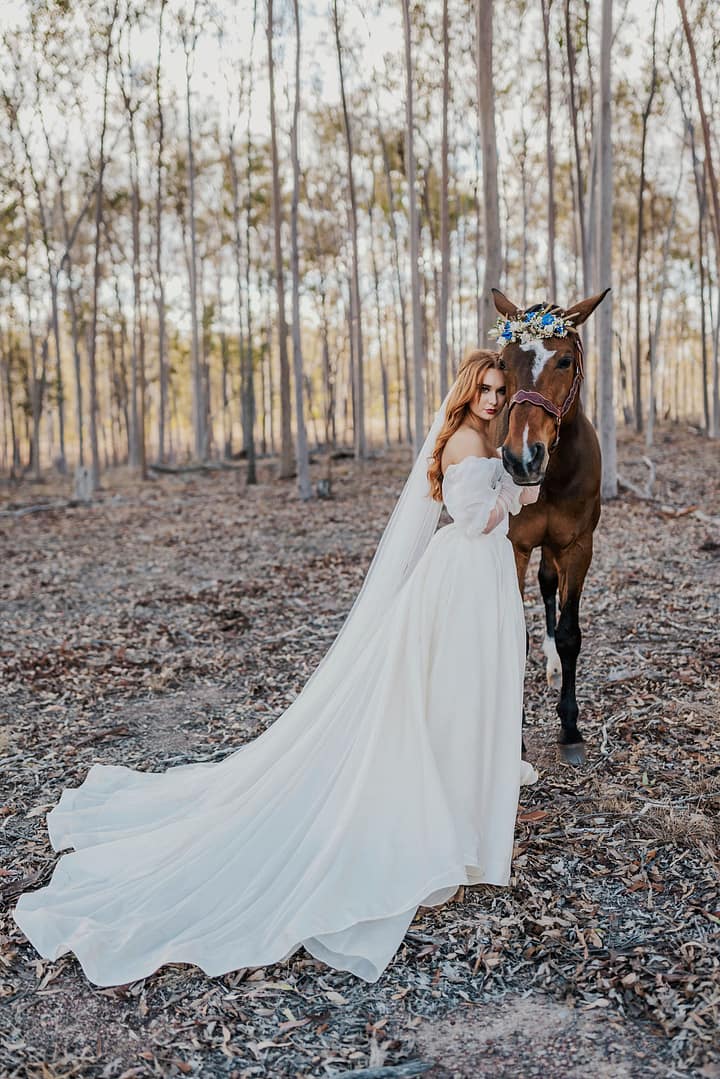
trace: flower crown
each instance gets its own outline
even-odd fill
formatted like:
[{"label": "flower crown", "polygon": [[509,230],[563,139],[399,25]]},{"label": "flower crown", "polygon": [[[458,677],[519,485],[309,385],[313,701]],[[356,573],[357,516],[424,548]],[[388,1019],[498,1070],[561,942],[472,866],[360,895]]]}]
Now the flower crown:
[{"label": "flower crown", "polygon": [[574,328],[570,319],[552,311],[550,305],[544,305],[527,311],[514,320],[498,317],[495,328],[490,330],[488,336],[497,338],[501,348],[512,341],[526,343],[538,338],[566,337]]}]

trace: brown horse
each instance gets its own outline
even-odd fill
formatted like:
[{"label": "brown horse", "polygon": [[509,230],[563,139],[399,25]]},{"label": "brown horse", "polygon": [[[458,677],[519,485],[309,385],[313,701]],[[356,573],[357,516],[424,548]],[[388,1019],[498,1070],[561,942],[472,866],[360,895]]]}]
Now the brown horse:
[{"label": "brown horse", "polygon": [[[559,739],[561,756],[569,763],[580,764],[585,760],[584,742],[577,725],[576,668],[581,645],[579,606],[584,580],[592,558],[594,530],[600,515],[601,453],[595,432],[584,412],[579,392],[584,374],[582,343],[576,328],[586,321],[610,289],[563,310],[554,305],[536,305],[523,311],[493,288],[495,307],[506,320],[521,321],[538,311],[554,313],[569,331],[566,336],[536,337],[525,343],[512,339],[503,345],[500,364],[506,369],[509,406],[505,418],[507,430],[502,447],[503,465],[519,485],[542,484],[539,500],[511,519],[509,535],[513,544],[520,588],[523,593],[528,562],[533,548],[541,547],[539,583],[546,611],[546,633],[543,650],[547,658],[547,683],[561,689],[557,709],[561,724]],[[560,613],[557,619],[556,596],[559,590]]]}]

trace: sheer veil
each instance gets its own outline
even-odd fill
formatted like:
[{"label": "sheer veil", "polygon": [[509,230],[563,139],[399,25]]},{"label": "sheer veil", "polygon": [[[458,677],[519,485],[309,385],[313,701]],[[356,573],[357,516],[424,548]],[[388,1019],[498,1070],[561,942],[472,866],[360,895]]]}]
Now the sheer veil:
[{"label": "sheer veil", "polygon": [[379,542],[361,588],[346,619],[332,645],[303,689],[304,694],[318,678],[332,678],[331,670],[341,673],[363,647],[383,620],[392,601],[412,572],[429,543],[436,529],[442,507],[440,502],[431,499],[427,474],[430,457],[444,420],[446,406],[452,391],[452,387],[439,408]]}]

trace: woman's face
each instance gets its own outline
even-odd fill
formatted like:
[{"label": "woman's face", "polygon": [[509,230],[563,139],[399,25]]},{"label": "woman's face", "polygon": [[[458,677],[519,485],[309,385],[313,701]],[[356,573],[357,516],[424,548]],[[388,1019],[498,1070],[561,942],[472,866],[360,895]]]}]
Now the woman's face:
[{"label": "woman's face", "polygon": [[475,397],[469,406],[472,413],[477,419],[489,421],[500,412],[505,402],[506,394],[504,372],[495,368],[489,367],[482,372]]}]

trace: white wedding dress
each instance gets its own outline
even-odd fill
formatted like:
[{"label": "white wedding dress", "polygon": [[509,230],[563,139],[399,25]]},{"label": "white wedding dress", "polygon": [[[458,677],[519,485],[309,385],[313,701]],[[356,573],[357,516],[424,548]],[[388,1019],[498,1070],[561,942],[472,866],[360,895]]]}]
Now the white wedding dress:
[{"label": "white wedding dress", "polygon": [[295,702],[267,731],[220,762],[179,766],[157,773],[94,763],[80,787],[66,789],[46,819],[53,849],[75,848],[60,858],[48,886],[20,896],[13,918],[39,952],[51,960],[73,950],[90,982],[100,986],[122,984],[150,975],[165,963],[194,963],[211,976],[283,960],[301,947],[333,967],[375,982],[397,950],[418,906],[445,902],[462,883],[508,884],[520,784],[538,777],[521,759],[522,690],[525,659],[525,628],[506,516],[492,532],[482,533],[495,504],[503,465],[496,459],[469,457],[446,471],[442,494],[454,522],[436,532],[378,623],[352,643],[353,657],[317,670]]}]

